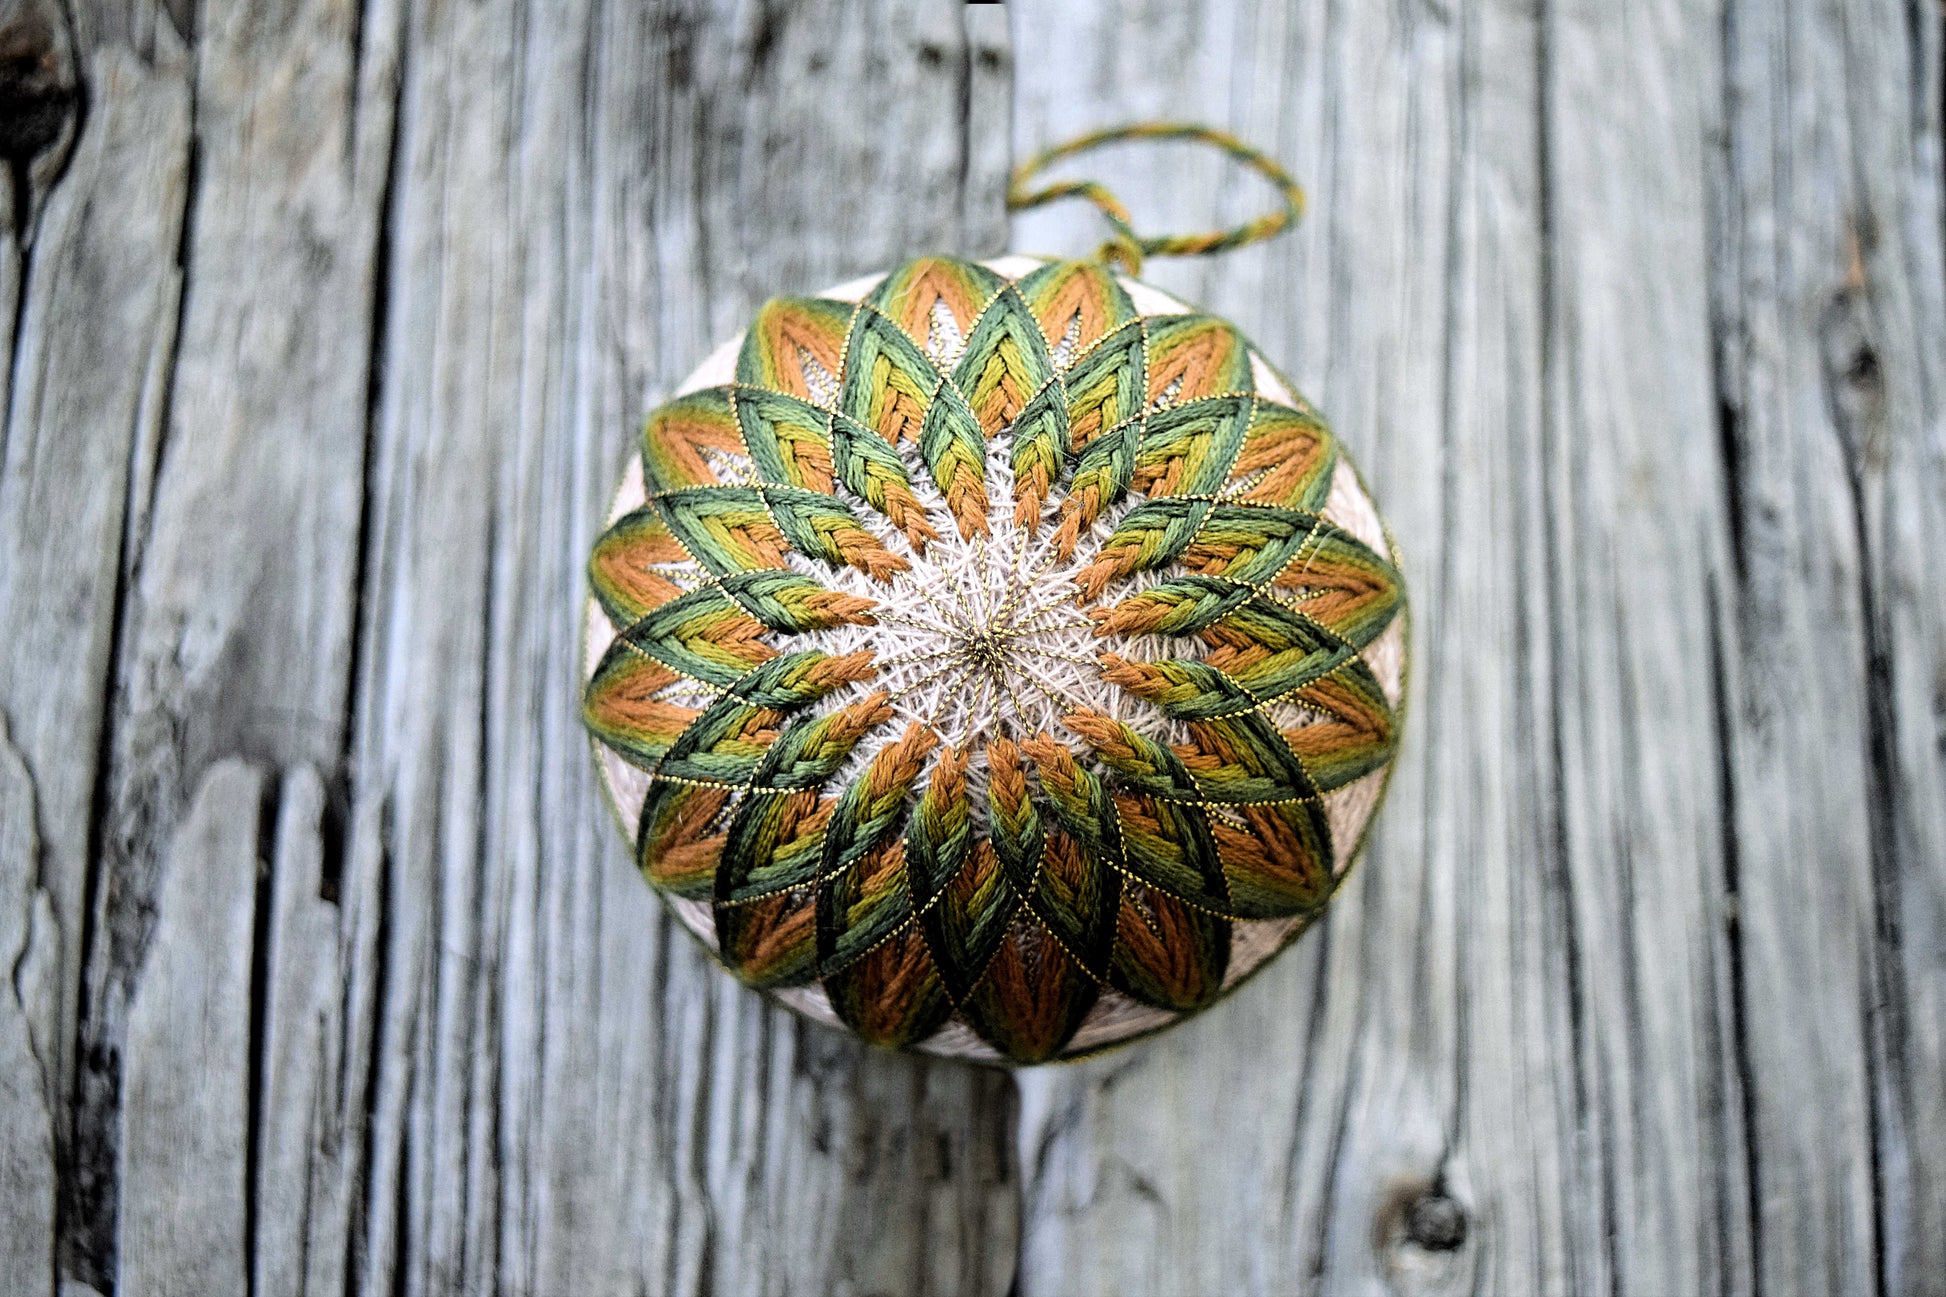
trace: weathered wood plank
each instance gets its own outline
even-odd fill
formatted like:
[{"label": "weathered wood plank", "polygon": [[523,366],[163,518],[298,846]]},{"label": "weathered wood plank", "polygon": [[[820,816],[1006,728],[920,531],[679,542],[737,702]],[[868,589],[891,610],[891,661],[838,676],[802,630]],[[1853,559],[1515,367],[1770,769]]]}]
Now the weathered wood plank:
[{"label": "weathered wood plank", "polygon": [[1723,592],[1730,659],[1726,772],[1736,860],[1747,1106],[1759,1282],[1766,1291],[1946,1292],[1940,1006],[1946,979],[1946,814],[1939,716],[1946,647],[1936,580],[1946,548],[1939,522],[1946,436],[1942,365],[1939,12],[1887,4],[1765,6],[1735,0],[1725,12],[1726,127],[1717,326],[1736,550]]},{"label": "weathered wood plank", "polygon": [[[167,363],[175,335],[179,278],[175,262],[190,133],[179,46],[148,63],[122,48],[102,49],[87,73],[99,100],[52,195],[41,196],[37,221],[8,240],[5,264],[17,268],[24,249],[26,282],[11,284],[4,467],[0,467],[0,703],[31,776],[40,831],[37,852],[19,860],[22,901],[41,896],[47,909],[32,937],[50,971],[39,996],[23,1006],[35,1038],[36,1090],[51,1104],[57,1144],[67,1144],[93,845],[96,841],[97,759],[109,710],[128,499],[154,453]],[[69,1180],[70,1195],[97,1176],[112,1178],[112,1151],[93,1147]]]},{"label": "weathered wood plank", "polygon": [[[1937,1236],[1940,867],[1937,601],[1909,596],[1940,561],[1937,385],[1939,252],[1937,14],[1863,3],[1795,12],[1680,3],[1305,10],[1240,3],[1181,13],[1014,5],[1016,29],[1052,32],[1044,59],[1021,58],[1019,147],[1131,115],[1204,116],[1269,141],[1314,185],[1314,217],[1288,248],[1156,276],[1232,314],[1292,368],[1361,457],[1409,559],[1418,647],[1407,749],[1370,861],[1321,933],[1217,1017],[1131,1055],[1023,1082],[1024,1290],[1357,1291],[1871,1291],[1922,1287]],[[1899,396],[1868,399],[1876,437],[1826,428],[1818,352],[1847,207],[1897,213],[1880,306],[1851,306],[1902,348]],[[1198,169],[1127,158],[1115,185],[1157,227],[1238,219],[1245,198]],[[1755,440],[1740,378],[1719,377],[1718,357],[1756,350],[1801,421]],[[1898,565],[1890,587],[1852,539],[1851,450],[1858,450],[1871,552]],[[1073,219],[1023,220],[1026,242],[1087,247]],[[1723,619],[1753,588],[1799,615]],[[1762,290],[1724,292],[1710,277],[1740,264]],[[1443,1227],[1449,1197],[1465,1210],[1465,1242]],[[1218,99],[1211,66],[1248,67]],[[1871,198],[1847,199],[1835,176],[1861,177]],[[1776,486],[1752,496],[1753,456]]]},{"label": "weathered wood plank", "polygon": [[[1166,112],[1215,120],[1272,145],[1313,189],[1314,213],[1292,241],[1204,267],[1156,267],[1154,277],[1237,319],[1327,411],[1371,478],[1409,563],[1417,640],[1406,750],[1369,857],[1324,927],[1215,1014],[1138,1053],[1023,1083],[1022,1167],[1029,1168],[1025,1292],[1364,1290],[1391,1280],[1421,1291],[1568,1283],[1560,1258],[1524,1253],[1496,1272],[1479,1261],[1500,1251],[1475,1218],[1466,1247],[1452,1253],[1401,1245],[1406,1211],[1436,1184],[1474,1207],[1471,1157],[1457,1157],[1460,909],[1481,884],[1462,887],[1454,862],[1505,860],[1529,852],[1532,826],[1511,813],[1480,815],[1475,790],[1509,782],[1518,627],[1505,594],[1519,537],[1458,498],[1505,479],[1506,429],[1533,426],[1532,389],[1506,391],[1509,372],[1532,371],[1539,327],[1530,247],[1539,222],[1533,175],[1532,57],[1504,13],[1302,9],[1241,5],[1122,25],[1094,6],[1061,10],[1105,50],[1078,85],[1056,59],[1022,71],[1020,148],[1097,121]],[[1255,191],[1220,182],[1213,162],[1128,158],[1115,185],[1157,227],[1196,228],[1241,217]],[[1499,923],[1524,960],[1545,959],[1530,900]],[[1502,960],[1492,1001],[1474,1007],[1489,1023],[1519,1006],[1517,971]],[[1559,1245],[1560,1223],[1530,1209],[1547,1198],[1507,1211],[1511,1226]],[[1249,49],[1254,73],[1225,96],[1204,72]],[[1490,61],[1502,74],[1469,93],[1465,67]],[[1052,7],[1016,7],[1016,24],[1056,22]],[[1522,1022],[1528,1042],[1551,1027],[1545,1012]],[[1463,643],[1451,607],[1475,611]]]},{"label": "weathered wood plank", "polygon": [[1860,442],[1864,467],[1852,505],[1866,535],[1868,716],[1872,727],[1875,903],[1883,959],[1874,1021],[1875,1112],[1880,1131],[1879,1171],[1885,1226],[1883,1285],[1887,1291],[1946,1293],[1946,1083],[1946,841],[1946,601],[1939,598],[1946,575],[1946,347],[1946,140],[1946,23],[1921,12],[1903,29],[1889,12],[1854,37],[1855,149],[1866,183],[1856,201],[1861,210],[1879,213],[1878,236],[1860,251],[1868,271],[1862,305],[1881,323],[1871,350],[1882,355],[1883,402],[1867,401]]},{"label": "weathered wood plank", "polygon": [[[1537,527],[1529,579],[1547,584],[1526,631],[1538,722],[1527,738],[1555,768],[1539,790],[1553,837],[1539,861],[1557,880],[1572,1031],[1552,1069],[1572,1098],[1561,1138],[1570,1144],[1579,1220],[1570,1226],[1586,1286],[1622,1291],[1741,1291],[1748,1242],[1733,1110],[1734,1070],[1712,1017],[1720,1010],[1725,888],[1712,593],[1729,549],[1715,421],[1708,269],[1711,254],[1709,144],[1718,109],[1717,16],[1711,4],[1664,0],[1618,10],[1576,2],[1548,6],[1540,35],[1545,220],[1542,418],[1532,449]],[[1633,86],[1631,111],[1618,114],[1601,86],[1611,77]],[[1492,1103],[1494,1073],[1482,1066],[1473,1085]]]},{"label": "weathered wood plank", "polygon": [[[0,725],[0,965],[16,971],[0,1001],[0,1149],[0,1199],[7,1204],[4,1230],[0,1230],[0,1289],[27,1297],[52,1293],[54,1275],[56,1182],[55,1135],[58,1106],[39,1052],[32,1016],[42,1007],[30,993],[46,981],[48,953],[32,949],[37,937],[44,942],[53,915],[46,894],[35,885],[35,862],[40,850],[34,788],[25,764]],[[19,971],[32,971],[36,976],[22,978]]]},{"label": "weathered wood plank", "polygon": [[349,1152],[342,1139],[343,983],[340,955],[339,908],[324,896],[326,790],[317,772],[302,766],[285,777],[279,793],[269,883],[267,923],[262,927],[266,948],[258,953],[263,981],[258,1076],[260,1115],[257,1122],[252,1247],[254,1294],[266,1297],[341,1290],[346,1203],[335,1195]]},{"label": "weathered wood plank", "polygon": [[[194,16],[140,6],[134,15],[99,11],[92,25],[113,33],[101,62],[186,45],[186,56],[172,62],[187,109],[187,156],[161,206],[176,211],[182,235],[159,259],[181,276],[179,323],[153,374],[158,422],[128,521],[118,660],[110,665],[116,708],[108,726],[95,829],[98,850],[82,1015],[73,1184],[64,1223],[75,1274],[100,1286],[115,1274],[117,1185],[86,1170],[116,1165],[118,1070],[127,1001],[136,989],[164,876],[161,849],[204,769],[235,754],[280,767],[304,763],[335,771],[344,759],[350,635],[359,529],[369,338],[390,97],[383,51],[357,48],[358,11],[334,3],[282,7],[209,5]],[[246,1127],[233,1134],[246,1148],[256,1136]]]},{"label": "weathered wood plank", "polygon": [[248,1291],[250,1205],[247,1144],[237,1136],[250,1127],[255,912],[259,870],[258,833],[265,778],[243,762],[226,760],[213,765],[201,781],[163,862],[163,885],[144,973],[128,1006],[122,1091],[118,1286],[124,1291],[168,1297],[240,1297]]},{"label": "weathered wood plank", "polygon": [[[1004,31],[971,37],[957,5],[901,16],[515,5],[458,13],[375,4],[237,8],[91,7],[77,23],[92,106],[77,163],[54,193],[83,219],[42,232],[49,264],[112,264],[97,288],[24,298],[52,322],[18,349],[54,369],[15,391],[9,437],[10,714],[30,713],[28,755],[52,801],[51,884],[75,926],[65,950],[70,987],[86,979],[62,1270],[99,1287],[168,1270],[173,1254],[124,1268],[116,1235],[149,1247],[161,1200],[116,1178],[150,1151],[119,1147],[129,995],[140,994],[170,864],[164,847],[202,770],[238,751],[287,771],[263,929],[262,1022],[247,1065],[263,1086],[224,1154],[256,1158],[249,1246],[259,1286],[452,1287],[660,1273],[702,1284],[994,1291],[1011,1270],[1014,1205],[1005,1168],[1005,1083],[996,1077],[857,1057],[727,986],[668,931],[595,809],[573,702],[580,558],[644,399],[786,279],[836,277],[923,246],[996,245],[1005,131],[967,129],[968,112],[1005,116]],[[868,96],[801,93],[805,72],[833,67]],[[682,1235],[636,1232],[643,1215],[670,1212],[699,1225]],[[111,182],[140,217],[96,230]],[[787,241],[751,212],[796,206],[801,230]],[[75,1039],[72,990],[48,1032],[61,1049]],[[883,1224],[869,1233],[831,1228],[856,1202]],[[621,1151],[608,1186],[589,1175],[590,1149]],[[631,967],[639,995],[618,999],[600,975]],[[79,582],[89,598],[50,607],[39,592]],[[660,1029],[659,998],[702,1033]],[[38,862],[9,858],[10,880],[30,889]],[[607,1132],[646,1119],[653,1129],[625,1147]],[[770,1152],[810,1176],[763,1177]],[[57,1098],[71,1087],[57,1066],[41,1082]],[[880,122],[876,138],[836,128],[857,119]],[[48,437],[55,418],[93,438]],[[667,1189],[692,1175],[687,1208]]]},{"label": "weathered wood plank", "polygon": [[[661,914],[598,808],[576,705],[579,649],[562,618],[582,597],[581,564],[649,389],[670,384],[767,294],[853,273],[918,241],[956,244],[997,235],[998,178],[982,173],[964,218],[962,95],[1000,75],[968,46],[952,4],[891,16],[838,5],[750,11],[567,5],[414,10],[405,36],[383,371],[369,463],[371,560],[355,749],[353,836],[379,849],[352,856],[344,887],[383,911],[377,944],[350,953],[353,999],[371,998],[371,1034],[348,1041],[347,1137],[369,1148],[351,1241],[358,1286],[426,1293],[501,1286],[523,1291],[1000,1291],[1011,1271],[1013,1200],[1006,1183],[1002,1079],[861,1054],[796,1023],[724,981]],[[846,100],[802,91],[811,66],[853,88]],[[830,124],[846,114],[881,123],[876,137]]]}]

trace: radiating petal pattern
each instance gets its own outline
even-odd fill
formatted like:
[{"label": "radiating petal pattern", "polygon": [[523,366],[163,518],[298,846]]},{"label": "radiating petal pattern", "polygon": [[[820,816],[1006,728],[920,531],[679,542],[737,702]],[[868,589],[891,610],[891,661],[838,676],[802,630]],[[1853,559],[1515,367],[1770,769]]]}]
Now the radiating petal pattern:
[{"label": "radiating petal pattern", "polygon": [[737,348],[647,419],[639,475],[589,559],[591,654],[583,706],[608,788],[630,821],[639,867],[738,976],[877,1044],[1028,1063],[1094,1050],[1203,1008],[1314,918],[1344,876],[1398,746],[1404,665],[1404,587],[1388,539],[1333,434],[1233,327],[1090,263],[923,258],[895,269],[858,295],[776,299],[761,310]]}]

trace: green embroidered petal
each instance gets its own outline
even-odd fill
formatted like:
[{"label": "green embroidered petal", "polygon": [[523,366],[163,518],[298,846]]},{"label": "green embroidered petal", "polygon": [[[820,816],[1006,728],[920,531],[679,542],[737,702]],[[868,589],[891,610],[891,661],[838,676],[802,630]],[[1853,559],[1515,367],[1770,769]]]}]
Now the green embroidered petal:
[{"label": "green embroidered petal", "polygon": [[642,459],[646,482],[651,493],[722,484],[717,467],[727,458],[746,454],[727,389],[712,388],[677,398],[654,411],[644,427]]},{"label": "green embroidered petal", "polygon": [[988,747],[989,785],[988,789],[989,837],[1006,880],[1016,895],[1024,898],[1033,892],[1045,850],[1045,829],[1028,785],[1017,745],[1003,738]]},{"label": "green embroidered petal", "polygon": [[751,487],[707,487],[670,491],[655,497],[653,504],[661,518],[685,549],[715,574],[722,575],[759,568],[783,569],[786,543],[759,490]]},{"label": "green embroidered petal", "polygon": [[1139,417],[1147,409],[1143,321],[1137,319],[1110,334],[1073,364],[1062,379],[1067,396],[1071,444],[1081,450],[1103,433]]},{"label": "green embroidered petal", "polygon": [[820,882],[817,901],[819,967],[825,977],[847,967],[873,950],[913,917],[913,908],[904,865],[902,842],[896,839],[867,855],[858,866]]},{"label": "green embroidered petal", "polygon": [[1148,415],[1136,457],[1133,487],[1153,497],[1218,493],[1231,472],[1258,404],[1256,397],[1246,395],[1203,398]]},{"label": "green embroidered petal", "polygon": [[678,674],[624,642],[616,642],[604,654],[583,692],[583,722],[594,736],[632,764],[650,769],[677,743],[696,714],[692,709],[672,703],[665,694],[679,679]]},{"label": "green embroidered petal", "polygon": [[974,322],[1005,287],[1005,280],[984,266],[955,259],[935,256],[918,258],[890,272],[865,298],[865,305],[894,323],[918,348],[925,350],[939,331],[938,315],[943,312],[962,335],[974,327]]},{"label": "green embroidered petal", "polygon": [[[827,977],[878,950],[902,924],[907,927],[915,909],[903,844],[898,835],[906,820],[910,793],[935,743],[929,730],[913,723],[900,739],[882,749],[865,772],[841,794],[826,832],[818,904],[818,944],[820,964]],[[921,952],[907,947],[871,976],[902,971],[908,976],[921,977],[925,970],[915,963]],[[902,1015],[897,1030],[911,1030],[929,1014]]]},{"label": "green embroidered petal", "polygon": [[1166,894],[1213,914],[1228,914],[1229,899],[1210,830],[1201,808],[1203,793],[1190,771],[1173,752],[1111,717],[1079,711],[1067,718],[1066,725],[1084,738],[1114,774],[1113,815],[1119,839],[1120,860],[1133,875]]},{"label": "green embroidered petal", "polygon": [[953,1011],[953,1002],[925,935],[911,924],[895,930],[848,965],[824,977],[823,985],[836,1014],[867,1042],[885,1048],[906,1048],[925,1040],[941,1027]]},{"label": "green embroidered petal", "polygon": [[713,907],[720,958],[744,982],[762,988],[780,988],[808,984],[818,977],[815,890],[808,888],[777,892],[743,904],[718,903]]},{"label": "green embroidered petal", "polygon": [[1191,545],[1181,554],[1184,564],[1202,573],[1251,586],[1271,580],[1282,572],[1314,532],[1325,526],[1317,516],[1266,507],[1219,504],[1212,508]]},{"label": "green embroidered petal", "polygon": [[1119,327],[1136,319],[1137,311],[1131,299],[1110,271],[1094,261],[1066,261],[1046,264],[1020,280],[1014,288],[1039,327],[1052,357],[1063,357],[1070,364]]},{"label": "green embroidered petal", "polygon": [[1007,288],[994,297],[967,339],[965,351],[952,376],[952,384],[965,398],[986,437],[997,437],[1011,425],[1036,394],[1044,390],[1056,373],[1046,345],[1030,311],[1016,292]]},{"label": "green embroidered petal", "polygon": [[1232,487],[1242,487],[1240,499],[1307,512],[1319,512],[1325,507],[1338,459],[1337,441],[1319,420],[1301,411],[1259,400],[1246,437],[1231,471]]},{"label": "green embroidered petal", "polygon": [[1177,559],[1190,546],[1215,507],[1207,500],[1171,499],[1149,501],[1128,511],[1104,543],[1095,561],[1076,578],[1086,598],[1095,599],[1108,583],[1136,572],[1154,570]]},{"label": "green embroidered petal", "polygon": [[1251,587],[1219,577],[1185,576],[1166,581],[1123,600],[1110,609],[1095,609],[1089,614],[1097,619],[1097,636],[1157,634],[1182,637],[1203,630],[1253,600]]},{"label": "green embroidered petal", "polygon": [[1290,745],[1261,713],[1240,713],[1191,723],[1191,751],[1181,757],[1205,798],[1212,802],[1243,804],[1316,799],[1318,791]]},{"label": "green embroidered petal", "polygon": [[943,388],[926,413],[919,439],[920,453],[962,536],[989,535],[988,500],[985,486],[986,464],[986,437],[964,398],[951,388]]},{"label": "green embroidered petal", "polygon": [[1190,905],[1136,881],[1124,886],[1118,924],[1118,936],[1110,972],[1111,984],[1140,1003],[1180,1012],[1194,1011],[1220,994],[1229,962],[1231,925],[1228,919]]},{"label": "green embroidered petal", "polygon": [[727,790],[654,779],[638,819],[635,846],[637,865],[653,885],[683,899],[708,900],[712,896],[725,837],[716,827],[724,809],[736,795]]},{"label": "green embroidered petal", "polygon": [[736,381],[742,385],[767,389],[829,407],[843,367],[847,339],[857,308],[849,303],[813,298],[778,298],[766,303],[746,334],[737,362]]},{"label": "green embroidered petal", "polygon": [[1356,648],[1296,607],[1266,595],[1249,599],[1200,632],[1201,637],[1218,650],[1209,659],[1259,697],[1272,697],[1329,671]]},{"label": "green embroidered petal", "polygon": [[735,788],[747,786],[778,732],[779,712],[728,694],[710,705],[671,743],[655,768],[658,774],[674,780],[700,781]]},{"label": "green embroidered petal", "polygon": [[1114,801],[1105,783],[1075,760],[1065,744],[1044,735],[1023,745],[1023,750],[1033,759],[1041,789],[1059,830],[1049,834],[1034,889],[1023,899],[1069,954],[1089,973],[1104,981],[1113,946],[1121,886],[1122,844]]},{"label": "green embroidered petal", "polygon": [[777,650],[762,639],[766,629],[720,587],[708,585],[661,606],[625,630],[621,640],[685,676],[723,689],[731,686],[757,666],[777,656]]},{"label": "green embroidered petal", "polygon": [[760,786],[781,789],[813,788],[822,784],[844,761],[863,735],[888,718],[891,713],[882,691],[849,706],[823,716],[798,720],[785,727],[771,744],[755,770],[753,782]]},{"label": "green embroidered petal", "polygon": [[890,446],[918,438],[926,414],[944,380],[918,345],[886,316],[870,308],[858,310],[846,343],[843,379],[838,395],[838,412],[877,432]]},{"label": "green embroidered petal", "polygon": [[1024,910],[1016,912],[977,982],[962,1004],[968,1023],[1006,1059],[1029,1065],[1055,1057],[1067,1045],[1100,996],[1100,982],[1081,966],[1043,922]]},{"label": "green embroidered petal", "polygon": [[1290,699],[1315,713],[1318,719],[1284,733],[1319,791],[1327,792],[1351,783],[1388,764],[1396,754],[1397,728],[1395,715],[1376,678],[1362,660],[1353,657],[1330,675],[1294,691]]},{"label": "green embroidered petal", "polygon": [[695,716],[668,747],[655,769],[659,775],[737,787],[762,785],[798,787],[798,783],[774,785],[775,764],[785,761],[774,746],[789,738],[792,751],[811,764],[809,770],[827,757],[836,764],[863,733],[885,716],[881,694],[822,718],[800,721],[780,731],[779,726],[794,712],[844,685],[867,678],[873,673],[868,652],[833,657],[814,650],[783,656],[759,667]]},{"label": "green embroidered petal", "polygon": [[948,748],[941,752],[912,817],[907,833],[906,860],[916,906],[927,907],[961,873],[973,844],[971,809],[965,789],[966,752],[961,749]]},{"label": "green embroidered petal", "polygon": [[906,817],[908,796],[924,769],[934,741],[930,731],[916,724],[909,725],[902,738],[882,749],[862,776],[852,782],[838,799],[827,833],[821,870],[828,877],[855,867],[865,856],[881,847],[902,827]]},{"label": "green embroidered petal", "polygon": [[838,565],[848,565],[881,580],[907,568],[907,562],[891,554],[859,522],[848,506],[833,496],[789,488],[763,487],[762,496],[785,539],[800,553]]},{"label": "green embroidered petal", "polygon": [[1248,345],[1232,324],[1214,316],[1190,314],[1155,318],[1145,321],[1145,356],[1148,404],[1176,406],[1205,397],[1254,391]]},{"label": "green embroidered petal", "polygon": [[1328,899],[1335,882],[1329,823],[1321,802],[1315,798],[1302,801],[1239,806],[1235,812],[1241,825],[1217,824],[1215,834],[1234,913],[1240,918],[1282,918],[1313,912]]},{"label": "green embroidered petal", "polygon": [[948,992],[956,1002],[964,1002],[985,971],[1020,908],[1019,894],[1009,884],[992,844],[983,840],[973,846],[959,868],[921,914],[922,930]]},{"label": "green embroidered petal", "polygon": [[1014,422],[1009,455],[1014,484],[1016,524],[1031,531],[1038,525],[1042,509],[1063,472],[1069,452],[1069,419],[1065,387],[1060,382],[1050,382],[1029,401]]},{"label": "green embroidered petal", "polygon": [[910,476],[900,455],[874,431],[844,416],[833,416],[832,443],[835,472],[843,485],[902,531],[915,550],[923,551],[926,542],[937,539],[937,533],[927,520],[924,508],[913,493]]},{"label": "green embroidered petal", "polygon": [[652,507],[646,506],[629,512],[612,524],[595,545],[589,564],[590,586],[600,606],[612,623],[627,626],[680,592],[679,588],[666,572],[658,570],[662,565],[687,563],[689,557]]},{"label": "green embroidered petal", "polygon": [[1126,493],[1134,471],[1135,455],[1143,430],[1139,418],[1116,426],[1091,439],[1079,455],[1062,509],[1060,526],[1055,535],[1056,547],[1064,558],[1072,552],[1081,537],[1102,513],[1118,502]]},{"label": "green embroidered petal", "polygon": [[743,799],[730,825],[715,881],[714,895],[720,907],[745,905],[782,892],[814,883],[818,878],[831,805],[813,790],[753,793]]},{"label": "green embroidered petal", "polygon": [[1298,610],[1363,650],[1388,627],[1403,603],[1403,580],[1395,567],[1362,542],[1341,529],[1325,524],[1306,540],[1299,553],[1277,574],[1276,588],[1294,591]]},{"label": "green embroidered petal", "polygon": [[1104,678],[1156,705],[1174,718],[1201,720],[1253,710],[1294,695],[1298,690],[1357,660],[1349,645],[1317,627],[1310,626],[1312,640],[1279,653],[1245,659],[1238,654],[1220,651],[1209,662],[1171,658],[1148,662],[1128,662],[1110,654],[1105,660]]},{"label": "green embroidered petal", "polygon": [[789,570],[755,570],[724,575],[717,584],[763,626],[780,633],[797,634],[819,631],[846,624],[872,624],[873,601],[829,590],[810,578]]},{"label": "green embroidered petal", "polygon": [[834,486],[833,449],[830,432],[831,414],[797,398],[757,388],[738,388],[733,391],[732,401],[741,438],[764,482],[830,494]]}]

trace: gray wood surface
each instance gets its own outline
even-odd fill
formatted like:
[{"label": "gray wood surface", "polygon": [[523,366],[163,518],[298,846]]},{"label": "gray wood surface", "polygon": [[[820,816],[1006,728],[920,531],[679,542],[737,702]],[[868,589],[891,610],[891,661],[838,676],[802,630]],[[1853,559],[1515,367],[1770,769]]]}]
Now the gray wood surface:
[{"label": "gray wood surface", "polygon": [[[1005,8],[923,0],[0,0],[0,341],[0,967],[0,1291],[8,1294],[671,1293],[689,1294],[1946,1293],[1946,52],[1940,7],[1920,0],[1016,0]],[[637,418],[758,304],[925,252],[1085,251],[1101,236],[1072,209],[1006,221],[1000,197],[1012,157],[1094,126],[1154,115],[1228,126],[1290,164],[1314,199],[1296,236],[1150,277],[1238,321],[1336,423],[1396,529],[1414,599],[1413,703],[1398,775],[1369,854],[1326,923],[1220,1009],[1156,1040],[1091,1062],[1018,1076],[874,1054],[767,1005],[714,971],[638,880],[600,805],[575,710],[581,565]],[[1219,161],[1171,148],[1105,153],[1095,165],[1152,228],[1240,220],[1263,195]]]}]

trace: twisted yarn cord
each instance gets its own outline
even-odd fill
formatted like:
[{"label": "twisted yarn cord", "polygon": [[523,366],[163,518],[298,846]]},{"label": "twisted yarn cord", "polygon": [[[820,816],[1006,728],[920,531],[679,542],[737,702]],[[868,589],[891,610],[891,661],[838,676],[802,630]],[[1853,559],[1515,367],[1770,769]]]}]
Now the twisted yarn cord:
[{"label": "twisted yarn cord", "polygon": [[[1145,257],[1209,255],[1268,239],[1294,226],[1302,216],[1307,202],[1303,189],[1274,159],[1232,135],[1217,129],[1190,123],[1138,122],[1093,132],[1042,151],[1021,164],[1011,176],[1007,197],[1009,211],[1022,211],[1067,198],[1083,198],[1096,207],[1115,233],[1096,253],[1096,259],[1121,265],[1131,275],[1139,275]],[[1058,181],[1036,190],[1028,189],[1029,180],[1053,163],[1109,144],[1140,140],[1171,140],[1210,144],[1265,178],[1277,189],[1281,204],[1278,209],[1234,227],[1212,231],[1144,237],[1136,232],[1128,208],[1102,184],[1093,180]]]}]

